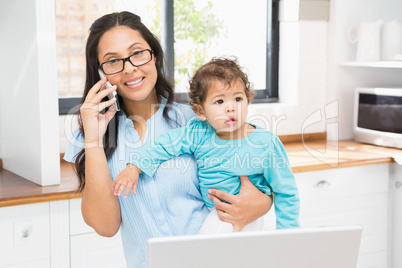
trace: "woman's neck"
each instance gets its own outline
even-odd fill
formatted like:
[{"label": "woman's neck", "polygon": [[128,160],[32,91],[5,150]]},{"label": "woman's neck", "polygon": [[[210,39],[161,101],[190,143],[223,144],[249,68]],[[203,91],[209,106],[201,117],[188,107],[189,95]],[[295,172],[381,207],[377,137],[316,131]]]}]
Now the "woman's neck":
[{"label": "woman's neck", "polygon": [[135,101],[127,99],[124,99],[124,104],[125,112],[127,113],[127,117],[132,118],[137,118],[137,120],[141,119],[146,121],[150,118],[158,111],[160,102],[160,97],[157,96],[155,91],[152,95],[151,93],[145,100],[139,101]]},{"label": "woman's neck", "polygon": [[158,111],[160,104],[160,97],[157,96],[154,90],[145,100],[139,101],[135,101],[127,99],[124,99],[124,109],[127,114],[127,117],[131,119],[133,123],[134,128],[137,132],[142,144],[144,141],[144,139],[147,128],[146,122]]}]

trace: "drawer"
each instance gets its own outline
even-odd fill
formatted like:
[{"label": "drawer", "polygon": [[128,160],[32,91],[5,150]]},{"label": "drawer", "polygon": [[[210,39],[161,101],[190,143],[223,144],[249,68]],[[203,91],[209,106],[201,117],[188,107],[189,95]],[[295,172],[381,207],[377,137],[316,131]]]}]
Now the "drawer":
[{"label": "drawer", "polygon": [[[385,251],[380,251],[382,252],[378,252],[367,254],[365,254],[359,255],[358,259],[357,268],[381,268],[392,267],[389,265],[387,265],[387,252]],[[397,268],[400,266],[394,266],[393,267]]]},{"label": "drawer", "polygon": [[301,201],[333,199],[359,195],[362,195],[388,191],[389,168],[389,164],[380,164],[378,165],[373,165],[343,168],[310,172],[296,173],[295,176],[296,182],[298,186]]},{"label": "drawer", "polygon": [[[384,193],[371,194],[373,195],[351,197],[340,199],[331,199],[327,200],[302,202],[300,208],[300,222],[301,228],[306,228],[328,226],[361,225],[363,228],[362,238],[360,248],[360,253],[365,254],[373,252],[382,251],[387,249],[388,226],[387,221],[388,217],[387,202],[387,195]],[[264,216],[264,230],[275,230],[276,222],[275,212],[273,208]]]},{"label": "drawer", "polygon": [[37,204],[33,204],[0,208],[0,249],[1,255],[0,262],[0,266],[10,266],[8,265],[19,263],[50,258],[50,230],[49,203],[39,203]]},{"label": "drawer", "polygon": [[376,194],[339,199],[323,200],[319,202],[305,202],[301,203],[300,218],[301,227],[339,226],[346,225],[359,225],[363,227],[362,240],[361,239],[360,253],[362,254],[379,251],[383,251],[387,250],[387,242],[388,226],[387,221],[388,217],[387,202],[387,195],[384,193],[378,193]]},{"label": "drawer", "polygon": [[81,209],[81,198],[77,198],[79,199],[72,199],[68,202],[70,202],[69,210],[70,208],[70,235],[84,234],[87,233],[95,233],[94,229],[86,224],[82,216]]}]

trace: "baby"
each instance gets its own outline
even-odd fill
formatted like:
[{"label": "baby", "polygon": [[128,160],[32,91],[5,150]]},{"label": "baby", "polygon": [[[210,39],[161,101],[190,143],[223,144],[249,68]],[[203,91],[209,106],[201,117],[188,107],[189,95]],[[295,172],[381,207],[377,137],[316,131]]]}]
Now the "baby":
[{"label": "baby", "polygon": [[[132,155],[127,166],[115,179],[112,186],[116,195],[121,195],[126,187],[125,196],[129,195],[130,189],[136,195],[136,185],[141,171],[151,177],[162,162],[183,154],[193,154],[198,164],[198,168],[200,191],[205,203],[211,211],[201,229],[200,233],[220,233],[233,231],[232,224],[220,221],[213,203],[208,197],[208,189],[215,188],[233,194],[238,194],[240,189],[240,175],[249,176],[250,181],[261,191],[269,195],[274,194],[274,199],[276,218],[276,228],[288,228],[299,227],[299,200],[297,186],[284,148],[278,137],[272,133],[258,126],[246,122],[248,107],[254,95],[254,91],[249,83],[247,74],[243,72],[237,61],[229,58],[215,58],[198,69],[190,82],[190,102],[199,119],[190,121],[185,127],[171,130],[153,141],[143,146],[136,154]],[[244,227],[242,231],[263,229],[263,219],[261,218]]]}]

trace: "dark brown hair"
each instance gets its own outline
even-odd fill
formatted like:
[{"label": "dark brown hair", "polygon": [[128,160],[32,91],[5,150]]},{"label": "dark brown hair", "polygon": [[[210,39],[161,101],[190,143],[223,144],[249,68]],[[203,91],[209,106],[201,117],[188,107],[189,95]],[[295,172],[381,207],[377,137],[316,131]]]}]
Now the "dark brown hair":
[{"label": "dark brown hair", "polygon": [[190,105],[194,106],[195,104],[202,105],[205,100],[207,93],[208,88],[216,81],[222,82],[230,86],[234,83],[240,80],[244,84],[245,88],[245,93],[247,97],[251,102],[255,94],[252,84],[248,81],[248,76],[242,69],[235,57],[230,58],[224,57],[220,57],[218,58],[214,58],[210,61],[199,68],[191,79],[190,82],[190,91],[189,93]]},{"label": "dark brown hair", "polygon": [[[101,36],[106,32],[118,26],[126,26],[134,30],[138,31],[150,47],[153,52],[156,59],[157,79],[155,86],[157,96],[162,96],[166,98],[167,102],[163,112],[164,118],[169,122],[168,110],[172,103],[174,98],[174,94],[173,83],[169,77],[167,70],[165,67],[163,50],[158,40],[142,22],[140,17],[132,13],[124,11],[105,15],[96,20],[91,26],[89,35],[87,40],[85,53],[86,57],[86,79],[83,97],[81,100],[81,105],[85,100],[86,96],[95,83],[100,80],[98,72],[99,65],[98,58],[98,46]],[[105,154],[108,160],[112,156],[116,148],[117,144],[118,126],[119,117],[117,113],[110,122],[103,138],[103,142]],[[83,149],[77,155],[75,163],[75,168],[80,182],[78,191],[82,191],[85,186],[85,150]],[[79,129],[85,138],[85,134],[81,118],[79,115]],[[119,96],[119,101],[124,111],[124,104],[123,99]]]}]

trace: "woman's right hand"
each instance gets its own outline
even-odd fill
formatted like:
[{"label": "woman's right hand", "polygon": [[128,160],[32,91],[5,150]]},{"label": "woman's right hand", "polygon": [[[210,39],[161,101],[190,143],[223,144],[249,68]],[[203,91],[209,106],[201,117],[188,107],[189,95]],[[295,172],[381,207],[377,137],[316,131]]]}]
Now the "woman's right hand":
[{"label": "woman's right hand", "polygon": [[[233,232],[241,231],[243,227],[266,214],[270,210],[273,203],[273,198],[257,189],[255,185],[253,185],[247,176],[240,176],[241,184],[241,188],[238,195],[234,195],[212,188],[208,190],[209,193],[208,197],[213,201],[219,217],[221,220],[233,224]],[[227,201],[223,203],[221,200]]]},{"label": "woman's right hand", "polygon": [[[111,105],[116,102],[116,98],[114,98],[104,102],[100,101],[109,94],[116,90],[117,87],[114,85],[109,88],[105,88],[106,78],[104,78],[97,82],[89,91],[80,109],[81,116],[84,129],[85,133],[85,148],[102,146],[103,137],[106,131],[108,124],[113,117],[117,111],[114,105],[112,107]],[[105,114],[101,114],[100,112],[110,106],[111,106]]]}]

